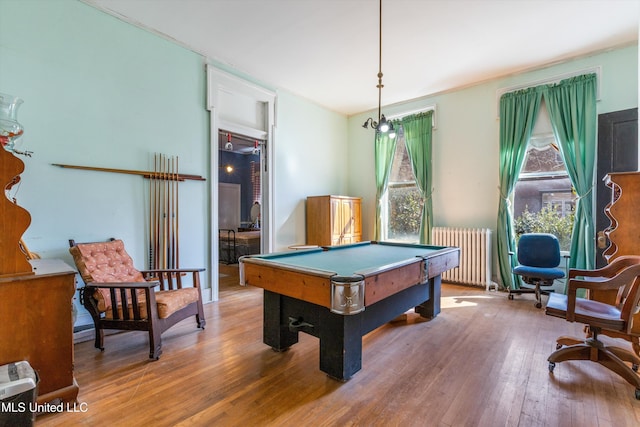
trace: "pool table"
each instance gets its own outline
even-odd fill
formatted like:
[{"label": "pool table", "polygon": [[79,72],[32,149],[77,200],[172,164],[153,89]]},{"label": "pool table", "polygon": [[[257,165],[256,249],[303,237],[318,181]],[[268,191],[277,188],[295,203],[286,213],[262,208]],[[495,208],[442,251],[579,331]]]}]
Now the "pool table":
[{"label": "pool table", "polygon": [[355,244],[269,254],[250,255],[240,258],[240,284],[264,288],[263,315],[263,342],[277,351],[283,351],[298,342],[298,332],[304,332],[320,338],[320,369],[334,379],[345,381],[362,368],[362,336],[397,317],[412,308],[424,318],[433,318],[440,312],[441,273],[458,266],[460,249],[456,247],[449,247],[378,242],[363,242]]}]

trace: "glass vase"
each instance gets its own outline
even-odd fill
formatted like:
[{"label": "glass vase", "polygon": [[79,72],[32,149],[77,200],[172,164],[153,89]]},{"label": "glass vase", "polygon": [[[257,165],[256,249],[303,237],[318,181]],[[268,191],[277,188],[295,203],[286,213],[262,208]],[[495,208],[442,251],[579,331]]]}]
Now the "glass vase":
[{"label": "glass vase", "polygon": [[0,93],[0,145],[6,150],[10,152],[14,152],[15,141],[23,135],[24,131],[22,126],[17,120],[17,113],[20,106],[23,102],[23,100],[17,97],[8,94]]}]

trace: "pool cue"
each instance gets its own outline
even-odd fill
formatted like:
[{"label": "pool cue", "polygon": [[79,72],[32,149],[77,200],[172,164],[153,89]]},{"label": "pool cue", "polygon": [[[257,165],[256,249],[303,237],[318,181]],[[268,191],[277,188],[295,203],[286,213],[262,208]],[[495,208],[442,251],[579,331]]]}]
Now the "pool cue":
[{"label": "pool cue", "polygon": [[170,215],[169,228],[169,268],[175,268],[175,240],[174,236],[175,232],[175,213],[174,206],[175,198],[173,184],[173,179],[175,176],[175,161],[174,157],[170,157],[170,175],[171,179],[166,183],[169,188],[169,211]]},{"label": "pool cue", "polygon": [[152,205],[153,207],[152,190],[153,184],[153,180],[150,176],[149,181],[149,213],[148,222],[149,220],[148,229],[148,243],[149,241],[148,250],[148,268],[153,270],[153,210]]},{"label": "pool cue", "polygon": [[167,186],[167,179],[165,169],[165,165],[166,159],[163,153],[160,156],[160,167],[162,183],[162,187],[160,190],[161,205],[160,212],[162,225],[161,225],[162,233],[160,237],[160,241],[162,250],[160,251],[161,257],[160,268],[166,268],[167,264],[167,194],[166,190]]},{"label": "pool cue", "polygon": [[[155,213],[154,211],[155,219],[155,252],[154,257],[155,259],[154,268],[159,268],[160,258],[160,216],[160,188],[158,179],[156,179],[154,192],[155,194]],[[160,164],[161,163],[159,154],[156,154],[156,162],[155,166],[156,170],[156,177],[159,178]]]},{"label": "pool cue", "polygon": [[[176,197],[175,206],[175,243],[176,241],[175,256],[176,260],[175,264],[175,268],[179,268],[179,194],[178,189],[179,191],[178,181],[175,181],[174,186],[175,184],[175,199]],[[176,173],[177,175],[179,170],[178,165],[179,159],[180,158],[176,157]]]}]

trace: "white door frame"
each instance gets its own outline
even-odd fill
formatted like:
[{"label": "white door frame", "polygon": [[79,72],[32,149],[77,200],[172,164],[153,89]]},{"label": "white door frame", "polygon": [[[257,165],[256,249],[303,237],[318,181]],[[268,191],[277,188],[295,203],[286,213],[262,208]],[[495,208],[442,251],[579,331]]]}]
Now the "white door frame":
[{"label": "white door frame", "polygon": [[[211,173],[210,196],[210,211],[209,268],[211,280],[211,301],[217,301],[219,297],[218,266],[219,256],[218,233],[218,177],[219,161],[218,146],[219,130],[222,129],[265,141],[261,149],[261,179],[262,193],[261,216],[261,252],[268,253],[273,251],[275,222],[273,212],[274,157],[274,136],[276,124],[275,111],[276,94],[273,92],[207,64],[207,108],[210,112],[210,167]],[[238,119],[228,119],[230,107],[221,101],[231,99],[235,96],[244,100],[251,100],[264,111],[263,123],[251,124],[243,123]],[[250,123],[252,115],[255,119],[256,111],[246,111]]]}]

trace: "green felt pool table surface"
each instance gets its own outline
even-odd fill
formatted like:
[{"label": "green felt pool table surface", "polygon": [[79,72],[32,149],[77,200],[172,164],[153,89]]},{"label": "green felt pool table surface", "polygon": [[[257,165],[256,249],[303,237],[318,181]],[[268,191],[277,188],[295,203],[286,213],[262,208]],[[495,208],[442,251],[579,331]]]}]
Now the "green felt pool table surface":
[{"label": "green felt pool table surface", "polygon": [[286,266],[323,271],[341,276],[348,276],[356,274],[366,275],[372,272],[403,263],[416,261],[416,257],[428,257],[448,248],[440,246],[416,245],[409,245],[381,242],[362,242],[357,244],[312,249],[281,253],[252,256],[274,263]]}]

